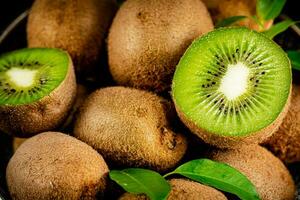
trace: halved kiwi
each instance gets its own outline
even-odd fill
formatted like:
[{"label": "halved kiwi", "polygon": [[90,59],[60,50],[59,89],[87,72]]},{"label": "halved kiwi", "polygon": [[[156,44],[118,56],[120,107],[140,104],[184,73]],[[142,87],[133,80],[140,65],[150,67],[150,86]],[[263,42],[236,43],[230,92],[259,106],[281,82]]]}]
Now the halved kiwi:
[{"label": "halved kiwi", "polygon": [[288,109],[291,86],[291,68],[289,59],[282,49],[272,41],[261,34],[246,28],[223,28],[211,32],[195,41],[186,52],[178,64],[173,80],[172,90],[172,94],[175,105],[179,115],[182,120],[190,129],[207,143],[220,147],[232,147],[243,142],[248,143],[252,142],[257,143],[261,142],[268,137],[277,129],[286,113]]},{"label": "halved kiwi", "polygon": [[75,122],[74,136],[90,145],[102,155],[108,163],[117,166],[145,167],[160,171],[164,171],[173,167],[179,162],[185,153],[187,146],[185,137],[181,134],[175,133],[172,127],[176,115],[173,110],[170,102],[150,92],[135,89],[122,87],[110,87],[101,89],[95,91],[87,98],[80,109]]},{"label": "halved kiwi", "polygon": [[66,52],[56,49],[48,49],[31,48],[14,51],[0,56],[0,131],[20,137],[28,137],[37,133],[57,128],[64,119],[72,105],[76,92],[76,83],[72,61]]},{"label": "halved kiwi", "polygon": [[46,132],[35,136],[24,142],[18,149],[9,162],[6,172],[6,178],[8,186],[12,199],[24,200],[43,199],[64,199],[68,200],[89,199],[96,199],[97,196],[101,197],[106,189],[107,181],[107,175],[109,170],[103,158],[91,147],[73,137],[57,132]]}]

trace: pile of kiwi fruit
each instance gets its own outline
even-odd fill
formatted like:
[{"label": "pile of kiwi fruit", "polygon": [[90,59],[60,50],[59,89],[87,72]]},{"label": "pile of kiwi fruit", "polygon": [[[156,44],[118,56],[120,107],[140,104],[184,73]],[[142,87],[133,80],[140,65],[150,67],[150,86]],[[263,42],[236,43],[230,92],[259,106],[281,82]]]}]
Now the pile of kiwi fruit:
[{"label": "pile of kiwi fruit", "polygon": [[[109,170],[135,167],[151,169],[161,173],[170,172],[185,161],[204,157],[227,164],[237,169],[253,183],[262,200],[291,200],[295,198],[295,184],[285,164],[300,161],[300,127],[299,86],[292,83],[292,73],[290,61],[282,49],[274,42],[255,30],[258,28],[248,19],[239,23],[234,27],[214,29],[214,24],[227,17],[238,15],[252,16],[255,12],[256,0],[219,0],[127,0],[121,3],[114,0],[35,0],[30,10],[27,22],[27,47],[0,55],[0,133],[12,138],[12,156],[6,168],[6,181],[10,197],[17,200],[48,199],[125,199],[150,199],[144,194],[131,194],[117,188],[108,177]],[[171,200],[194,199],[222,200],[235,198],[214,188],[180,177],[168,179],[172,189],[167,198]],[[97,85],[102,81],[100,72],[106,69],[110,72],[111,80],[105,87]],[[97,79],[97,83],[89,83],[90,75]],[[235,13],[234,5],[241,8]]]}]

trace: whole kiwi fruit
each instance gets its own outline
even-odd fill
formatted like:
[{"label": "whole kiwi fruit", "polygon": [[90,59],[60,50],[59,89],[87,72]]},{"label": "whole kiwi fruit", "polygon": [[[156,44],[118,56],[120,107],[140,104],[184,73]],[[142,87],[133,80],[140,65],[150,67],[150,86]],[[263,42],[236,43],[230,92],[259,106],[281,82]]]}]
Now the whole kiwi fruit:
[{"label": "whole kiwi fruit", "polygon": [[[208,186],[192,181],[185,179],[171,179],[169,182],[171,186],[171,190],[169,194],[167,199],[170,200],[227,200],[227,199],[224,194],[217,190]],[[120,200],[149,200],[149,198],[145,195],[136,195],[128,193],[124,193],[119,199]]]},{"label": "whole kiwi fruit", "polygon": [[118,84],[128,86],[160,92],[170,88],[171,81],[176,65],[186,49],[194,39],[213,29],[213,24],[210,16],[204,4],[199,0],[127,0],[121,6],[114,19],[109,32],[108,43],[108,51],[110,71],[114,79]]},{"label": "whole kiwi fruit", "polygon": [[104,45],[104,40],[113,17],[117,9],[116,1],[112,0],[35,0],[30,11],[27,27],[27,38],[29,47],[52,47],[64,49],[69,52],[74,62],[77,77],[83,78],[87,74],[94,68],[99,58],[102,49]]},{"label": "whole kiwi fruit", "polygon": [[187,146],[185,137],[181,134],[177,134],[171,129],[176,114],[174,113],[170,102],[150,92],[117,86],[115,87],[110,87],[97,90],[90,95],[85,101],[80,109],[75,121],[74,136],[90,145],[100,153],[104,157],[106,161],[115,165],[150,168],[160,171],[164,171],[173,167],[178,163],[185,153]]},{"label": "whole kiwi fruit", "polygon": [[96,196],[101,197],[106,187],[106,179],[109,170],[103,158],[94,150],[86,144],[70,136],[57,132],[44,132],[29,139],[22,144],[10,160],[7,167],[6,176],[9,191],[13,200],[30,200],[37,199],[41,200],[56,199],[66,199],[70,200],[89,199],[96,199]]},{"label": "whole kiwi fruit", "polygon": [[3,54],[0,59],[0,130],[5,133],[19,137],[28,137],[46,131],[57,129],[64,121],[73,104],[76,94],[76,82],[72,60],[67,52],[58,49],[46,48],[26,48]]},{"label": "whole kiwi fruit", "polygon": [[[210,13],[215,24],[227,18],[235,16],[244,16],[248,17],[244,19],[235,23],[236,25],[243,26],[259,31],[262,29],[259,26],[252,17],[252,16],[256,15],[256,6],[257,0],[202,0],[207,7]],[[264,25],[264,29],[266,29],[270,28],[273,23],[273,20],[268,20]]]},{"label": "whole kiwi fruit", "polygon": [[225,163],[235,168],[245,175],[254,185],[259,195],[262,200],[293,200],[295,197],[295,186],[292,178],[288,170],[281,161],[270,152],[264,148],[258,145],[242,145],[236,149],[226,150],[215,150],[209,153],[209,157],[214,160]]},{"label": "whole kiwi fruit", "polygon": [[300,161],[300,85],[293,84],[291,103],[287,114],[279,128],[279,130],[270,137],[264,144],[267,148],[283,161],[286,163],[292,163]]}]

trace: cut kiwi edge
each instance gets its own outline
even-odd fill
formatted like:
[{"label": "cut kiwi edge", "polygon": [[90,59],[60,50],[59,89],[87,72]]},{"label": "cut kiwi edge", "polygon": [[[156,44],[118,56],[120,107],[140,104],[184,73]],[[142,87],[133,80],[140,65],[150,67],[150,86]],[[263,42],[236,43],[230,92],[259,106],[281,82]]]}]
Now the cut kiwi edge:
[{"label": "cut kiwi edge", "polygon": [[[181,121],[191,130],[191,132],[197,136],[206,143],[219,148],[232,149],[236,148],[238,146],[243,145],[256,144],[260,144],[266,141],[271,135],[277,131],[279,127],[286,115],[289,109],[291,101],[292,95],[292,85],[291,83],[287,101],[281,112],[273,122],[264,128],[260,130],[250,134],[242,136],[224,136],[212,133],[205,130],[199,127],[193,122],[186,117],[186,116],[175,103],[175,108]],[[174,96],[173,98],[174,102],[175,102]]]},{"label": "cut kiwi edge", "polygon": [[[68,96],[72,99],[67,107],[70,109],[75,99],[76,93],[76,80],[74,68],[72,60],[69,54],[67,53],[69,61],[68,70],[64,79],[58,86],[47,95],[40,99],[31,103],[15,105],[0,105],[0,130],[6,134],[22,138],[28,138],[33,136],[39,133],[55,129],[61,125],[63,121],[67,116],[68,112],[63,112],[61,117],[59,115],[59,123],[49,123],[53,120],[50,115],[46,121],[44,116],[48,114],[47,110],[51,110],[59,106],[64,102],[68,101]],[[35,123],[33,118],[40,119],[41,123]],[[50,113],[54,115],[58,113]],[[75,84],[72,83],[75,81]]]}]

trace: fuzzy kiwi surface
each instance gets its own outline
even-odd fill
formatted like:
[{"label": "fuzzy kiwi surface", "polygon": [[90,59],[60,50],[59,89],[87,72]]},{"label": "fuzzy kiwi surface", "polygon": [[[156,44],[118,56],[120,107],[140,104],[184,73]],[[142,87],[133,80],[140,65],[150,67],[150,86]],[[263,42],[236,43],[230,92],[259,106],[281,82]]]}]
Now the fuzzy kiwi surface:
[{"label": "fuzzy kiwi surface", "polygon": [[74,136],[90,145],[100,153],[104,157],[106,161],[116,165],[151,168],[160,171],[164,171],[173,167],[178,163],[185,153],[187,146],[185,137],[181,134],[177,134],[172,130],[171,126],[174,115],[170,102],[150,92],[129,88],[122,87],[110,87],[97,90],[90,95],[83,104],[76,118],[74,132]]},{"label": "fuzzy kiwi surface", "polygon": [[110,71],[114,79],[118,84],[132,87],[160,92],[170,88],[172,78],[176,65],[188,46],[190,45],[193,40],[203,34],[212,30],[213,26],[212,20],[205,6],[200,0],[126,0],[118,11],[110,29],[108,40],[108,51]]},{"label": "fuzzy kiwi surface", "polygon": [[210,153],[209,157],[214,160],[226,163],[235,168],[245,175],[254,185],[259,195],[262,200],[293,200],[295,197],[295,185],[291,176],[288,170],[281,161],[270,152],[264,148],[258,145],[243,145],[238,148],[229,150],[215,150]]},{"label": "fuzzy kiwi surface", "polygon": [[37,199],[41,200],[52,199],[66,199],[70,200],[87,199],[96,199],[96,195],[101,196],[106,188],[106,178],[109,170],[103,158],[94,150],[86,144],[70,136],[57,132],[45,132],[33,137],[29,139],[20,146],[9,162],[6,173],[6,177],[8,186],[12,199],[21,200],[28,200]]},{"label": "fuzzy kiwi surface", "polygon": [[[219,191],[211,187],[192,181],[184,179],[171,179],[169,182],[171,186],[171,190],[169,194],[167,199],[170,200],[227,200],[226,196]],[[128,193],[124,193],[119,199],[120,200],[149,200],[149,198],[145,195],[136,195]]]},{"label": "fuzzy kiwi surface", "polygon": [[[242,26],[245,26],[251,29],[257,30],[261,30],[259,26],[252,17],[252,16],[256,15],[256,5],[257,1],[255,0],[202,0],[207,7],[210,13],[215,24],[227,18],[235,16],[246,16],[247,18],[240,21],[235,24]],[[274,20],[269,20],[264,24],[264,28],[267,29],[272,25],[273,21]]]},{"label": "fuzzy kiwi surface", "polygon": [[286,163],[292,163],[300,161],[300,85],[293,84],[291,103],[287,114],[279,128],[277,132],[272,135],[264,144],[267,148],[283,161]]},{"label": "fuzzy kiwi surface", "polygon": [[277,130],[288,110],[290,100],[292,85],[291,67],[290,62],[285,52],[275,43],[260,33],[243,27],[236,28],[224,28],[218,29],[209,33],[195,41],[189,48],[181,59],[176,69],[172,86],[172,92],[173,100],[180,118],[190,130],[207,143],[222,148],[233,148],[237,145],[263,142]]},{"label": "fuzzy kiwi surface", "polygon": [[10,52],[0,56],[0,130],[6,133],[19,137],[29,137],[38,133],[55,129],[61,125],[72,105],[76,94],[76,83],[73,65],[72,61],[68,53],[58,49],[38,48],[29,48]]},{"label": "fuzzy kiwi surface", "polygon": [[113,17],[117,9],[117,6],[114,0],[35,0],[30,11],[27,27],[27,38],[29,47],[51,47],[64,49],[69,52],[74,62],[76,75],[81,78],[87,74],[94,68],[100,56],[101,50],[103,48],[106,35]]}]

